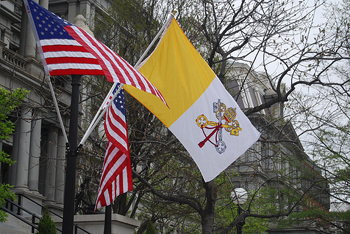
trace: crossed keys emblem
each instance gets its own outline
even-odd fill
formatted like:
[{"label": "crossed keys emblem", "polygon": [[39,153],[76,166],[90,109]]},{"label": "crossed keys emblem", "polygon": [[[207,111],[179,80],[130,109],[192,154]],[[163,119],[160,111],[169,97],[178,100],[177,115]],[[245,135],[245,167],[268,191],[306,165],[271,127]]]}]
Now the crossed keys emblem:
[{"label": "crossed keys emblem", "polygon": [[[225,152],[226,148],[226,144],[223,140],[223,136],[222,129],[224,129],[232,135],[237,136],[241,130],[239,123],[236,119],[236,108],[231,107],[227,109],[225,104],[220,102],[220,98],[218,101],[213,103],[213,112],[218,120],[217,122],[213,121],[208,121],[207,117],[203,114],[198,116],[196,120],[197,125],[201,128],[204,135],[205,139],[198,144],[201,149],[208,141],[215,146],[216,150],[219,154]],[[209,129],[209,134],[206,133],[205,129]],[[214,140],[211,140],[213,136],[214,136]]]}]

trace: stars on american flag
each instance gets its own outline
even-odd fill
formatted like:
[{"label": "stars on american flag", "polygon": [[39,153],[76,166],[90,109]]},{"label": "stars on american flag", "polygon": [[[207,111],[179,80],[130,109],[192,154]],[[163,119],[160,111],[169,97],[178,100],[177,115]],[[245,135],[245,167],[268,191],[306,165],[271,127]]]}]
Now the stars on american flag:
[{"label": "stars on american flag", "polygon": [[[122,89],[115,99],[114,101],[118,109],[125,114],[124,105],[124,89]],[[118,84],[117,87],[118,88],[120,84]],[[114,90],[113,94],[114,94],[116,90]]]},{"label": "stars on american flag", "polygon": [[[70,37],[70,36],[67,31],[63,28],[66,25],[71,25],[69,22],[53,14],[45,9],[42,9],[35,5],[31,2],[33,6],[32,10],[33,18],[37,27],[37,31],[39,35],[40,39],[53,38],[51,37],[57,38]],[[58,22],[62,22],[65,25],[60,25]],[[57,19],[60,19],[60,21],[57,21]]]},{"label": "stars on american flag", "polygon": [[[115,97],[114,102],[116,106],[121,112],[125,114],[124,105],[125,100],[124,99],[124,89],[121,89],[118,95]],[[111,100],[117,89],[119,88],[120,84],[118,84],[112,94],[109,98],[109,99],[110,101]],[[106,107],[109,103],[109,101],[107,102],[106,103]]]}]

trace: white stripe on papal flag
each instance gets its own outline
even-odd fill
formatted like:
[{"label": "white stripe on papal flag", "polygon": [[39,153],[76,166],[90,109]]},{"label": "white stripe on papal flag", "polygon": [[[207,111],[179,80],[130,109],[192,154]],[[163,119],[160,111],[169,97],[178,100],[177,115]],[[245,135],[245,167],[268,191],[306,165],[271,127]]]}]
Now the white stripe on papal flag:
[{"label": "white stripe on papal flag", "polygon": [[[259,139],[260,134],[251,124],[249,120],[244,114],[236,103],[232,101],[232,97],[226,90],[217,77],[216,77],[205,92],[201,96],[185,113],[172,124],[169,128],[180,140],[195,161],[202,174],[205,181],[209,181],[213,179],[229,166],[253,144]],[[195,121],[199,115],[203,114],[207,117],[209,121],[218,122],[214,112],[213,114],[213,103],[218,102],[218,99],[228,107],[236,108],[236,120],[239,122],[241,130],[238,136],[230,135],[230,133],[223,129],[222,137],[227,147],[223,153],[218,153],[214,145],[207,141],[201,149],[198,145],[205,138],[200,127],[195,122]],[[213,141],[215,136],[211,137]]]}]

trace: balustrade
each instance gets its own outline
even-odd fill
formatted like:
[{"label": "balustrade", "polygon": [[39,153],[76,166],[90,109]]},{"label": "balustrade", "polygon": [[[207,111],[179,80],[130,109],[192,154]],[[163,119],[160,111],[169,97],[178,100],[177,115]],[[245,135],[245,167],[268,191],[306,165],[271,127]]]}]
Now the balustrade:
[{"label": "balustrade", "polygon": [[16,67],[20,68],[24,70],[27,62],[26,58],[25,58],[19,54],[5,47],[3,47],[2,50],[2,58],[6,61],[10,63]]}]

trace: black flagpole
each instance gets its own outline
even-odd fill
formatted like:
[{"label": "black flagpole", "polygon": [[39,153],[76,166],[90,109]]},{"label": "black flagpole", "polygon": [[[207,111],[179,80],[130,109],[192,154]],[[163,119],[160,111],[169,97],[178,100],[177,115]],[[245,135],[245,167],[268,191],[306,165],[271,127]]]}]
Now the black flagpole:
[{"label": "black flagpole", "polygon": [[71,106],[68,143],[67,157],[66,174],[65,179],[64,202],[63,216],[62,233],[67,234],[73,234],[74,214],[74,209],[75,189],[76,167],[76,160],[78,152],[77,142],[78,128],[78,119],[79,103],[79,99],[80,95],[79,90],[81,82],[81,75],[72,75],[72,85]]},{"label": "black flagpole", "polygon": [[105,217],[104,230],[104,234],[111,234],[111,223],[112,213],[112,209],[111,205],[107,205],[109,206],[106,206],[105,211]]}]

